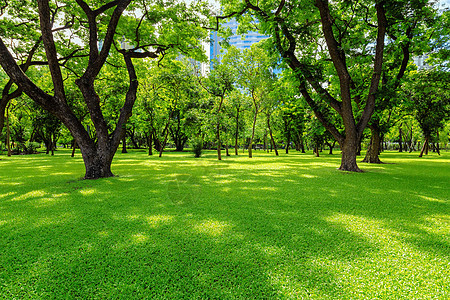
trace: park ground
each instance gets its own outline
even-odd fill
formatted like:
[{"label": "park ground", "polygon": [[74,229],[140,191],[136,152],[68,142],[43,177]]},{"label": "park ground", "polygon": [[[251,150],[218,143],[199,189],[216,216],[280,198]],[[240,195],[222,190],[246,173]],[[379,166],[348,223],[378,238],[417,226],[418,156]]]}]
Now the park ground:
[{"label": "park ground", "polygon": [[450,299],[450,293],[450,152],[418,158],[418,153],[383,152],[381,159],[389,164],[373,165],[359,163],[364,173],[339,172],[339,154],[313,157],[312,153],[303,154],[295,153],[278,157],[257,151],[253,160],[242,154],[217,161],[214,152],[207,152],[201,159],[194,159],[191,153],[164,153],[162,158],[147,156],[145,152],[134,150],[127,154],[117,153],[112,166],[115,177],[96,180],[81,180],[85,170],[79,153],[71,159],[69,150],[59,150],[54,157],[43,154],[0,158],[0,299]]}]

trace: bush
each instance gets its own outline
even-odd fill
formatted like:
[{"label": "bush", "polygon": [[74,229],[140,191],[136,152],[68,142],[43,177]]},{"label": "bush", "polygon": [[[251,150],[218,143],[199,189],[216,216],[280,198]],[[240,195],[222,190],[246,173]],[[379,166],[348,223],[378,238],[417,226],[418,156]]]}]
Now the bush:
[{"label": "bush", "polygon": [[40,143],[34,142],[27,142],[25,143],[17,144],[11,151],[13,155],[26,154],[33,154],[37,153],[37,148],[41,147],[40,146]]},{"label": "bush", "polygon": [[202,157],[201,156],[203,148],[203,143],[202,139],[198,138],[195,138],[191,140],[192,147],[195,159],[196,158]]},{"label": "bush", "polygon": [[41,147],[40,146],[40,143],[34,142],[27,142],[24,147],[24,153],[27,154],[33,154],[37,153],[37,148]]}]

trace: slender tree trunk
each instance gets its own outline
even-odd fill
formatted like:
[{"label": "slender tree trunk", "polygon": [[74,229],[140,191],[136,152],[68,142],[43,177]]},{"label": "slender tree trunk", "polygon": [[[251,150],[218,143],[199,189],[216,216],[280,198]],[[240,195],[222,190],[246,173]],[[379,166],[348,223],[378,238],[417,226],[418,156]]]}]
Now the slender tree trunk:
[{"label": "slender tree trunk", "polygon": [[51,144],[51,139],[49,142],[49,138],[46,136],[45,135],[45,139],[44,143],[46,147],[46,154],[47,156],[50,152]]},{"label": "slender tree trunk", "polygon": [[126,138],[126,134],[124,134],[122,140],[122,153],[128,153],[127,149]]},{"label": "slender tree trunk", "polygon": [[437,136],[436,149],[436,153],[437,151],[438,155],[440,155],[440,151],[439,140],[439,129],[436,134]]},{"label": "slender tree trunk", "polygon": [[263,146],[263,150],[265,153],[267,146],[267,129],[265,129],[264,140]]},{"label": "slender tree trunk", "polygon": [[162,154],[167,142],[169,132],[168,131],[167,129],[165,134],[163,143],[161,145],[159,153],[159,157],[162,157]]},{"label": "slender tree trunk", "polygon": [[371,140],[365,157],[362,162],[371,163],[381,164],[382,162],[379,158],[381,141],[379,132],[378,127],[372,125],[368,125],[371,131]]},{"label": "slender tree trunk", "polygon": [[329,154],[332,155],[333,153],[333,149],[336,143],[336,141],[333,141],[333,143],[330,143],[329,146]]},{"label": "slender tree trunk", "polygon": [[270,116],[268,116],[267,120],[267,124],[269,132],[271,144],[271,147],[274,149],[276,156],[279,156],[275,142],[273,137],[272,130],[270,124]]},{"label": "slender tree trunk", "polygon": [[7,156],[9,157],[13,154],[11,152],[10,137],[9,114],[9,108],[10,106],[9,103],[6,109],[6,127],[7,131],[6,136],[7,152]]},{"label": "slender tree trunk", "polygon": [[425,140],[422,147],[421,151],[419,155],[419,157],[422,157],[425,152],[425,156],[426,155],[428,154],[429,140],[429,136],[426,136]]},{"label": "slender tree trunk", "polygon": [[224,95],[221,95],[220,97],[220,101],[219,106],[217,110],[217,117],[216,132],[217,146],[217,150],[218,160],[222,160],[221,151],[222,143],[221,145],[220,134],[220,121],[221,121],[220,117],[220,113],[221,109],[224,99]]},{"label": "slender tree trunk", "polygon": [[257,115],[258,111],[256,107],[255,106],[255,111],[252,130],[252,135],[250,141],[248,150],[249,158],[252,158],[252,152],[253,142],[255,134],[255,129],[256,125]]},{"label": "slender tree trunk", "polygon": [[53,134],[53,138],[52,135],[50,135],[50,142],[51,152],[51,156],[54,156],[54,152],[56,147],[56,139],[54,135]]},{"label": "slender tree trunk", "polygon": [[235,139],[235,145],[234,147],[235,151],[235,155],[238,155],[238,142],[239,126],[239,116],[240,110],[238,106],[237,111],[236,118],[236,122]]},{"label": "slender tree trunk", "polygon": [[75,152],[77,145],[76,141],[74,139],[73,146],[71,156],[72,158],[73,156],[74,158]]},{"label": "slender tree trunk", "polygon": [[226,152],[226,156],[230,156],[229,151],[228,143],[226,143],[225,146]]},{"label": "slender tree trunk", "polygon": [[403,138],[402,140],[403,136],[402,129],[402,123],[399,127],[399,152],[403,152]]},{"label": "slender tree trunk", "polygon": [[220,130],[220,122],[218,122],[216,128],[216,134],[217,146],[217,150],[218,160],[222,160],[221,151],[221,147]]},{"label": "slender tree trunk", "polygon": [[148,154],[149,156],[153,155],[153,132],[150,132],[150,133],[147,139],[148,145]]}]

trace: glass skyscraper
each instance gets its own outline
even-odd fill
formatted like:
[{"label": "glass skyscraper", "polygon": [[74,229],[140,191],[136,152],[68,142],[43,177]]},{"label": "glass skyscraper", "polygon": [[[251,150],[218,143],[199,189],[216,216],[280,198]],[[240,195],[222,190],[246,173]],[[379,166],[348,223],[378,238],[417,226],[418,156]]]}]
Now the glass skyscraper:
[{"label": "glass skyscraper", "polygon": [[[250,48],[251,45],[269,37],[253,31],[248,32],[244,35],[237,35],[236,33],[239,23],[234,19],[232,19],[226,23],[222,25],[223,27],[230,28],[233,34],[228,39],[230,45],[235,47],[239,49],[245,49]],[[221,54],[223,55],[226,50],[221,47],[220,42],[224,40],[222,37],[218,36],[217,31],[215,31],[211,34],[210,49],[210,69],[213,69],[213,65],[215,60],[220,63],[221,59]]]}]

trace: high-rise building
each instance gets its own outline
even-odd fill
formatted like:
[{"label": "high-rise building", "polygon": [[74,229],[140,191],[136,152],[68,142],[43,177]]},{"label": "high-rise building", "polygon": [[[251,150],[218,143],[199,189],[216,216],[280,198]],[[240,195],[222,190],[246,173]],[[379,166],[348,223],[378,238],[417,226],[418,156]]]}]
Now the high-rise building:
[{"label": "high-rise building", "polygon": [[[238,35],[236,34],[239,23],[235,19],[231,19],[231,20],[221,26],[231,29],[232,35],[228,39],[229,44],[239,49],[245,49],[250,48],[253,43],[256,43],[268,37],[257,32],[252,31],[248,32],[244,35]],[[215,31],[211,34],[210,51],[210,69],[213,69],[213,65],[215,60],[219,62],[221,61],[221,56],[227,51],[221,47],[220,42],[225,40],[217,34],[217,31]]]}]

